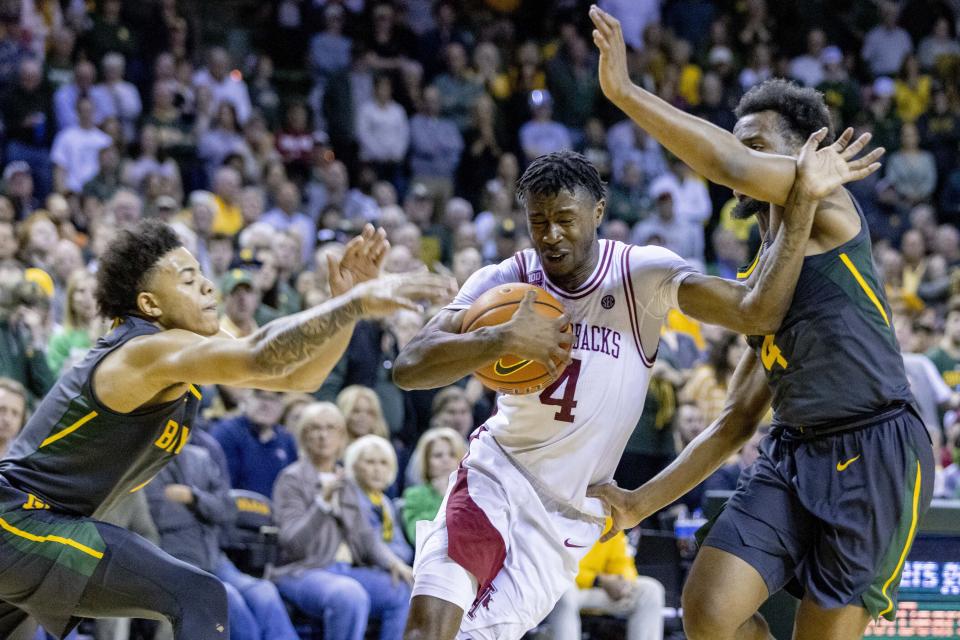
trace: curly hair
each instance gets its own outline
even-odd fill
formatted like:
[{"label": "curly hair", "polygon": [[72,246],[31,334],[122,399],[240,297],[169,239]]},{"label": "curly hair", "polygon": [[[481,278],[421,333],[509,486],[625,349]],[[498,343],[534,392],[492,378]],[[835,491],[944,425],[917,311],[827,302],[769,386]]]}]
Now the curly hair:
[{"label": "curly hair", "polygon": [[528,194],[553,195],[565,190],[575,193],[578,187],[582,188],[597,201],[605,197],[605,186],[597,170],[581,153],[562,151],[547,154],[534,159],[517,182],[517,192],[520,203],[524,204]]},{"label": "curly hair", "polygon": [[782,127],[781,132],[796,144],[802,145],[812,133],[826,126],[829,132],[820,145],[832,144],[835,135],[829,111],[822,93],[812,88],[803,87],[783,79],[770,79],[752,88],[743,95],[735,111],[735,115],[738,119],[751,114],[769,110],[779,114]]},{"label": "curly hair", "polygon": [[120,230],[100,259],[97,274],[96,297],[101,313],[107,318],[117,318],[138,313],[137,299],[155,265],[166,253],[183,245],[176,233],[167,225],[154,220],[144,220],[131,229]]}]

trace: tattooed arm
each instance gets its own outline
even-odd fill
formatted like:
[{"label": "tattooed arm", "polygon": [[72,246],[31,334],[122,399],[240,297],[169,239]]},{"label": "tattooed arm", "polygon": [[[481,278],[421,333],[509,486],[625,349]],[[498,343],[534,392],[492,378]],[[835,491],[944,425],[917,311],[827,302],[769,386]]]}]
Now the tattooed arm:
[{"label": "tattooed arm", "polygon": [[[357,319],[384,317],[399,309],[417,309],[417,300],[436,302],[449,300],[455,290],[450,279],[430,274],[406,274],[383,277],[359,284],[346,293],[314,308],[271,322],[253,335],[240,339],[219,336],[205,337],[188,331],[173,329],[134,339],[104,359],[95,372],[94,383],[98,398],[114,411],[128,412],[145,404],[170,399],[162,396],[186,384],[218,384],[278,390],[315,390],[342,355]],[[301,365],[315,361],[317,366],[304,369]]]}]

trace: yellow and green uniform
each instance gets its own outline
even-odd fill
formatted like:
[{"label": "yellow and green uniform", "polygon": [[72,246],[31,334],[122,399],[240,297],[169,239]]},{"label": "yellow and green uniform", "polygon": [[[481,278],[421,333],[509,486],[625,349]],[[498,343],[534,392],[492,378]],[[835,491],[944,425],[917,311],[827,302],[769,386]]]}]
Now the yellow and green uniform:
[{"label": "yellow and green uniform", "polygon": [[[930,438],[915,408],[892,324],[893,317],[874,267],[867,223],[857,206],[861,228],[855,237],[832,250],[805,258],[789,311],[774,335],[747,337],[766,375],[772,393],[773,429],[761,442],[759,459],[742,475],[737,490],[710,528],[703,543],[736,555],[756,569],[772,594],[787,586],[796,597],[806,596],[824,609],[862,605],[872,616],[892,619],[896,615],[898,582],[920,521],[932,498],[934,465]],[[758,261],[740,275],[747,277]],[[777,268],[767,261],[762,268]]]},{"label": "yellow and green uniform", "polygon": [[7,637],[6,620],[27,612],[56,635],[73,626],[73,611],[101,563],[111,556],[107,538],[116,538],[116,530],[94,519],[124,497],[146,485],[186,444],[200,403],[200,392],[191,384],[181,398],[121,415],[100,403],[91,384],[96,367],[108,355],[135,338],[161,331],[157,326],[138,318],[127,317],[111,332],[100,340],[81,362],[66,372],[48,393],[0,463],[0,637]]}]

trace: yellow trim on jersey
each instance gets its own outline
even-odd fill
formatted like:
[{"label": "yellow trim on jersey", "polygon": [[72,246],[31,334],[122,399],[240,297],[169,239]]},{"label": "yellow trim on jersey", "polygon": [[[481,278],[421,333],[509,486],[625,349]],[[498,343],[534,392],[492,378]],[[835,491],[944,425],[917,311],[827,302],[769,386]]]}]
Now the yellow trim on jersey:
[{"label": "yellow trim on jersey", "polygon": [[31,541],[40,543],[53,542],[74,548],[97,559],[103,559],[103,553],[74,540],[59,536],[54,535],[38,536],[18,528],[10,524],[0,516],[0,527],[12,534]]},{"label": "yellow trim on jersey", "polygon": [[196,386],[192,384],[189,385],[189,391],[198,399],[196,400],[200,400],[202,399],[202,395]]},{"label": "yellow trim on jersey", "polygon": [[893,603],[891,599],[887,594],[887,590],[891,584],[899,575],[904,563],[912,542],[916,530],[918,518],[918,505],[920,492],[922,481],[922,474],[919,459],[916,464],[917,468],[912,503],[912,517],[911,524],[908,535],[897,564],[893,572],[884,585],[881,591],[881,595],[888,601],[887,607],[878,614],[879,618],[893,609]]},{"label": "yellow trim on jersey", "polygon": [[844,264],[852,274],[858,283],[871,301],[876,307],[883,318],[886,325],[890,327],[888,316],[878,298],[852,262],[849,258],[846,253],[841,253],[840,257]]},{"label": "yellow trim on jersey", "polygon": [[66,436],[75,431],[94,418],[99,414],[95,411],[92,411],[84,416],[68,427],[54,435],[49,436],[42,442],[38,448],[42,448]]},{"label": "yellow trim on jersey", "polygon": [[140,490],[149,484],[157,475],[154,475],[144,482],[131,489],[128,493],[134,493]]},{"label": "yellow trim on jersey", "polygon": [[737,279],[748,279],[755,269],[758,264],[762,251],[762,246],[758,250],[756,255],[753,261],[750,266],[746,269],[742,271],[738,271],[736,275]]}]

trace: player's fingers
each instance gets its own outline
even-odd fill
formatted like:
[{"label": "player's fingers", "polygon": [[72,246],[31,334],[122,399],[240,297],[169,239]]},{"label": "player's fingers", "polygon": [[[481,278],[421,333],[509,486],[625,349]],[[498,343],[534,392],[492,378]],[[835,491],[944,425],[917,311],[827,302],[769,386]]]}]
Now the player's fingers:
[{"label": "player's fingers", "polygon": [[602,535],[599,542],[603,543],[607,542],[616,536],[620,531],[620,529],[614,526]]},{"label": "player's fingers", "polygon": [[857,171],[870,165],[879,160],[885,154],[885,148],[881,147],[876,149],[875,149],[861,158],[848,162],[848,168],[852,171]]},{"label": "player's fingers", "polygon": [[608,498],[608,492],[613,485],[610,483],[601,484],[588,486],[585,496],[599,499],[604,502],[605,507],[609,505]]},{"label": "player's fingers", "polygon": [[592,32],[593,38],[595,44],[602,53],[604,53],[608,50],[609,46],[609,42],[607,40],[598,30],[594,29]]},{"label": "player's fingers", "polygon": [[849,143],[852,138],[853,134],[853,129],[849,127],[840,134],[831,146],[838,152],[842,151]]},{"label": "player's fingers", "polygon": [[399,310],[404,309],[413,311],[419,313],[423,313],[423,307],[419,304],[410,299],[403,297],[394,297],[390,299],[390,303],[394,310]]},{"label": "player's fingers", "polygon": [[844,160],[849,160],[853,158],[865,148],[872,138],[872,134],[868,132],[861,135],[842,151],[841,156]]},{"label": "player's fingers", "polygon": [[536,299],[536,292],[532,290],[526,292],[520,302],[519,308],[523,310],[531,310]]},{"label": "player's fingers", "polygon": [[824,127],[812,133],[805,144],[806,147],[812,147],[813,150],[816,150],[823,139],[827,133],[827,129],[828,128]]},{"label": "player's fingers", "polygon": [[609,17],[605,12],[595,5],[590,8],[589,14],[592,21],[601,34],[608,38],[613,35],[613,28],[607,19]]},{"label": "player's fingers", "polygon": [[855,181],[860,180],[870,175],[875,172],[881,168],[881,163],[873,163],[867,167],[853,172],[849,175],[851,176],[851,181]]},{"label": "player's fingers", "polygon": [[562,332],[567,333],[572,332],[572,326],[570,323],[570,318],[568,314],[564,313],[553,321],[556,326],[561,328]]},{"label": "player's fingers", "polygon": [[620,26],[619,20],[609,13],[595,5],[592,6],[602,22],[610,28],[611,32],[615,32]]},{"label": "player's fingers", "polygon": [[364,225],[362,230],[361,235],[364,239],[372,239],[375,233],[375,230],[372,224],[368,223]]},{"label": "player's fingers", "polygon": [[338,261],[334,256],[327,252],[326,256],[326,260],[328,271],[328,277],[329,277],[336,273],[339,267]]},{"label": "player's fingers", "polygon": [[351,250],[355,251],[364,244],[364,239],[362,234],[353,237],[346,244],[344,249],[344,253],[350,252]]},{"label": "player's fingers", "polygon": [[541,363],[547,370],[550,379],[554,379],[559,375],[559,370],[556,364],[551,357],[547,357],[545,362]]},{"label": "player's fingers", "polygon": [[556,363],[563,365],[569,365],[571,358],[571,356],[568,350],[558,347],[554,347],[551,352],[551,360]]}]

